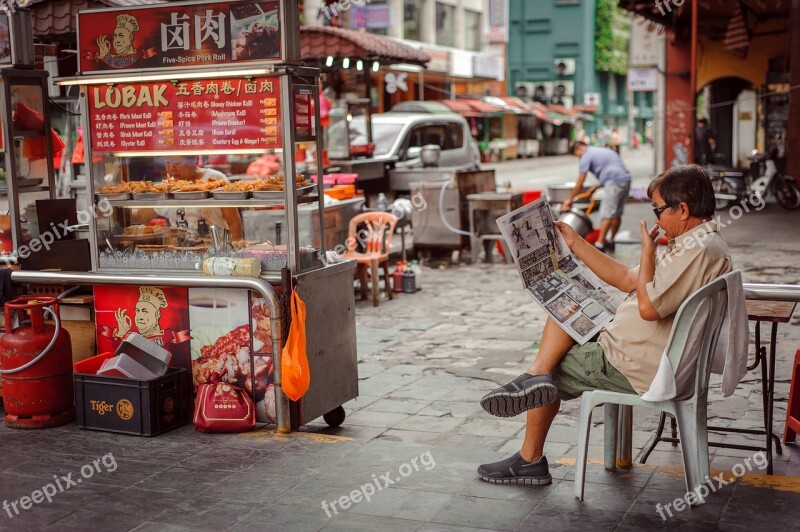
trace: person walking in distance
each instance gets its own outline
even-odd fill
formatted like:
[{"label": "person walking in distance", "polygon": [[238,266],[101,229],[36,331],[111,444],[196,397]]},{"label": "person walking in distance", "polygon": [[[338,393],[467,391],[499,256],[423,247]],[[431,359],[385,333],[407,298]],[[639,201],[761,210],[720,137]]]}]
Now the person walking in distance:
[{"label": "person walking in distance", "polygon": [[600,209],[601,225],[596,247],[604,252],[615,251],[615,237],[619,229],[626,201],[630,192],[631,182],[630,173],[617,153],[611,149],[587,146],[585,142],[574,142],[571,153],[579,158],[579,176],[576,184],[570,195],[569,199],[562,204],[561,212],[568,212],[571,208],[575,197],[582,192],[587,173],[592,173],[599,181],[605,192]]},{"label": "person walking in distance", "polygon": [[619,129],[615,127],[612,131],[609,144],[609,147],[619,155],[621,154],[621,146],[622,138]]}]

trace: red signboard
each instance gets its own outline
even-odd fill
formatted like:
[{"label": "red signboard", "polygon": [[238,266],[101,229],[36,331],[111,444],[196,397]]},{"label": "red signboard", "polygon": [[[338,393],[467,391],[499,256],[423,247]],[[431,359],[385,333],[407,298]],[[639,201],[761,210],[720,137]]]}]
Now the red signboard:
[{"label": "red signboard", "polygon": [[98,353],[114,352],[124,338],[131,332],[138,333],[168,350],[173,356],[170,366],[191,370],[189,312],[188,289],[183,287],[131,286],[98,286],[94,288]]},{"label": "red signboard", "polygon": [[278,61],[282,59],[280,12],[278,1],[257,1],[246,0],[236,2],[184,3],[120,9],[84,11],[78,14],[80,70],[84,74],[89,72],[208,66],[223,64],[236,64],[258,61]]},{"label": "red signboard", "polygon": [[95,152],[135,152],[198,150],[261,150],[281,148],[279,79],[274,77],[241,79],[220,79],[197,81],[144,83],[95,86],[88,87],[89,116],[92,133],[92,147]]}]

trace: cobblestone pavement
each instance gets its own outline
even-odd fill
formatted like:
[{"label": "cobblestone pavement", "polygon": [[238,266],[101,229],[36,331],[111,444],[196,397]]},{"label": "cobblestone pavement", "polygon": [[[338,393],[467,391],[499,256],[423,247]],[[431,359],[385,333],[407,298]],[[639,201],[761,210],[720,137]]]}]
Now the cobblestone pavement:
[{"label": "cobblestone pavement", "polygon": [[[545,445],[554,483],[543,487],[491,485],[476,479],[476,465],[502,458],[520,449],[523,419],[497,419],[483,412],[477,402],[486,391],[517,376],[533,358],[546,314],[524,293],[514,268],[505,264],[426,267],[421,278],[422,290],[373,307],[367,302],[357,302],[360,397],[346,405],[347,419],[338,430],[313,421],[300,433],[279,435],[266,428],[242,435],[202,435],[188,426],[153,439],[81,431],[71,426],[32,433],[0,428],[0,500],[15,501],[54,480],[54,475],[79,477],[83,466],[112,452],[117,469],[104,471],[12,518],[0,509],[0,530],[254,530],[635,530],[678,526],[690,530],[750,530],[756,525],[777,530],[795,529],[800,515],[800,456],[791,445],[775,458],[776,477],[749,473],[734,484],[722,487],[700,508],[682,511],[674,502],[664,522],[657,511],[685,494],[679,449],[662,443],[643,466],[635,459],[655,429],[658,417],[645,411],[634,410],[634,468],[607,472],[602,467],[602,425],[596,423],[591,438],[585,502],[572,498],[578,402],[564,403]],[[723,231],[748,282],[798,283],[797,251],[792,224],[786,213],[773,206],[732,223]],[[722,398],[714,376],[708,414],[715,425],[754,429],[762,426],[760,372],[750,373],[731,398]],[[789,364],[800,341],[799,316],[779,329],[775,419],[775,432],[782,433],[789,382]],[[753,452],[711,448],[712,469],[729,472]],[[623,229],[638,234],[638,217],[652,218],[646,205],[631,205]],[[631,265],[637,261],[638,246],[618,243],[618,258]],[[726,441],[758,442],[751,438],[725,436]]]}]

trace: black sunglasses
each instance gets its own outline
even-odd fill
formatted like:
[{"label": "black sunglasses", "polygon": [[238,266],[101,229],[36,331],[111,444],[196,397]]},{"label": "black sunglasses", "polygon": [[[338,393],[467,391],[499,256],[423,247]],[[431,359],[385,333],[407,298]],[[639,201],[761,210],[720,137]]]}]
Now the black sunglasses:
[{"label": "black sunglasses", "polygon": [[672,205],[666,204],[660,207],[656,208],[654,208],[652,210],[658,220],[665,209],[669,208],[673,208],[674,206]]}]

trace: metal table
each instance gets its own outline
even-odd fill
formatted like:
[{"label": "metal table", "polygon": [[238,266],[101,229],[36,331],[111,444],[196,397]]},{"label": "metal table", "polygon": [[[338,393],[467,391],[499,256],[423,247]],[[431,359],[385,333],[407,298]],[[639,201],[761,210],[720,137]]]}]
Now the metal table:
[{"label": "metal table", "polygon": [[[476,211],[491,212],[495,211],[506,214],[522,206],[523,193],[510,193],[484,192],[476,194],[467,195],[469,217],[470,247],[472,262],[477,263],[480,247],[486,240],[496,241],[504,239],[501,233],[495,233],[479,234],[475,216]],[[505,254],[506,262],[513,262],[510,249]],[[490,256],[487,250],[487,262]]]},{"label": "metal table", "polygon": [[[789,323],[797,303],[791,302],[746,300],[749,321],[755,321],[755,361],[747,368],[750,372],[761,366],[762,395],[764,419],[764,429],[744,429],[708,426],[708,432],[760,435],[766,437],[765,446],[747,445],[708,441],[709,447],[714,447],[765,452],[768,460],[767,474],[773,474],[772,443],[774,439],[777,454],[782,454],[780,439],[773,431],[773,412],[776,350],[778,323]],[[659,442],[666,441],[676,445],[678,441],[675,419],[671,418],[671,437],[663,437],[662,434],[665,426],[666,414],[662,412],[654,440],[645,451],[639,463],[645,463],[651,452]],[[761,322],[772,323],[769,352],[761,341]]]},{"label": "metal table", "polygon": [[[768,474],[773,474],[772,453],[772,441],[775,440],[777,453],[782,454],[779,438],[773,433],[773,413],[774,375],[778,323],[785,323],[789,321],[797,303],[800,302],[800,286],[767,284],[743,283],[748,313],[748,319],[756,322],[755,336],[756,348],[755,352],[756,360],[747,370],[755,370],[761,363],[762,371],[762,387],[765,422],[765,430],[708,428],[718,432],[732,432],[765,435],[765,447],[747,446],[709,442],[709,446],[766,451],[768,459]],[[655,439],[645,452],[640,462],[644,463],[652,450],[659,441],[670,441],[674,446],[678,443],[676,427],[672,421],[672,438],[661,437],[665,422],[665,415],[662,413]],[[619,439],[617,466],[626,467],[631,463],[632,445],[630,438]],[[623,405],[620,411],[618,433],[624,435],[632,433],[632,407]],[[772,322],[769,354],[761,344],[760,325],[761,321]]]}]

